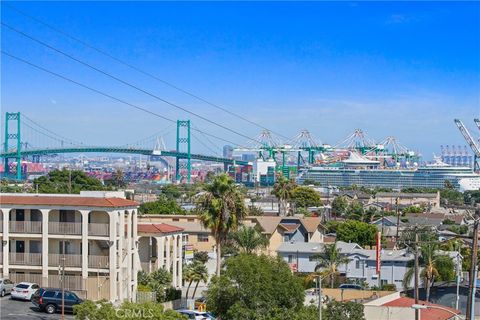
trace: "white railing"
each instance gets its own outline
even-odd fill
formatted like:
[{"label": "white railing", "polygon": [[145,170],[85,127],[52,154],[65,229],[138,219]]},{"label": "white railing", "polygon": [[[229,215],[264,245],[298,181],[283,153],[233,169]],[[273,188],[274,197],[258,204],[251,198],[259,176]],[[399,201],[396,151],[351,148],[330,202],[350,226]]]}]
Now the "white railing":
[{"label": "white railing", "polygon": [[91,268],[100,268],[102,269],[109,268],[109,256],[91,255],[89,256],[88,257],[88,266]]},{"label": "white railing", "polygon": [[109,224],[101,223],[89,223],[88,226],[88,233],[89,235],[98,236],[108,236],[109,234]]},{"label": "white railing", "polygon": [[9,224],[9,232],[14,233],[33,233],[37,234],[42,233],[42,222],[38,221],[10,221]]},{"label": "white railing", "polygon": [[16,265],[29,265],[38,266],[42,265],[42,254],[38,253],[9,253],[9,264]]},{"label": "white railing", "polygon": [[82,256],[78,254],[49,254],[48,257],[48,262],[49,266],[53,266],[55,267],[62,266],[63,264],[63,259],[65,256],[65,266],[68,267],[81,267],[82,265]]},{"label": "white railing", "polygon": [[[81,276],[79,276],[65,275],[64,280],[65,289],[70,290],[83,290],[83,280]],[[62,286],[62,276],[54,274],[50,274],[48,277],[48,286],[50,287],[57,288],[61,288]]]},{"label": "white railing", "polygon": [[15,283],[24,282],[29,282],[36,283],[40,285],[42,284],[42,274],[38,274],[24,273],[25,274],[17,273],[10,273],[9,275],[9,279]]},{"label": "white railing", "polygon": [[71,235],[81,235],[82,233],[82,224],[80,223],[54,222],[49,222],[48,229],[49,227],[48,231],[50,234]]}]

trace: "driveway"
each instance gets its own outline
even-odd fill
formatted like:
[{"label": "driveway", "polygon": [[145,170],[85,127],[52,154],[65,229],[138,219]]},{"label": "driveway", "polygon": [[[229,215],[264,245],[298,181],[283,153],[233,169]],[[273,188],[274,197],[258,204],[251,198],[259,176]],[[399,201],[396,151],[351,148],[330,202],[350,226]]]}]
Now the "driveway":
[{"label": "driveway", "polygon": [[[11,300],[9,295],[6,296],[0,299],[0,319],[5,320],[47,320],[60,319],[60,314],[49,315],[43,312],[39,312],[30,301],[25,301]],[[69,314],[65,314],[65,319],[70,320],[74,319],[73,315]]]}]

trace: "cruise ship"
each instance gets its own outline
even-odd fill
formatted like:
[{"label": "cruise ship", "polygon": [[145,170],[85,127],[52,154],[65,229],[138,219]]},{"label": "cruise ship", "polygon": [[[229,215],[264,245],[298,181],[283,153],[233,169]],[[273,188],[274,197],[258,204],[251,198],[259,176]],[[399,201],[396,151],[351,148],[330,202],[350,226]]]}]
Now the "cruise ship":
[{"label": "cruise ship", "polygon": [[349,158],[339,162],[334,165],[314,166],[300,172],[297,179],[300,184],[306,179],[315,181],[319,183],[323,186],[329,186],[338,187],[355,185],[369,187],[384,187],[398,190],[403,188],[412,187],[443,188],[447,179],[458,191],[476,190],[480,190],[480,175],[473,172],[472,168],[466,167],[457,167],[449,165],[436,158],[434,163],[410,169],[402,168],[381,168],[379,161],[367,159],[356,153],[352,152]]}]

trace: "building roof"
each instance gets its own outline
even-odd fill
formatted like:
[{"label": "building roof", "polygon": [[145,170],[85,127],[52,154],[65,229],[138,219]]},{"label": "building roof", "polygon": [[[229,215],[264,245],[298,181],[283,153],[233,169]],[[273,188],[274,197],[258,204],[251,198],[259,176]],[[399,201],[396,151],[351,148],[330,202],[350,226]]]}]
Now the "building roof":
[{"label": "building roof", "polygon": [[[314,242],[283,242],[276,251],[281,252],[289,253],[293,252],[306,253],[314,253],[323,252],[324,247],[326,243]],[[341,241],[336,242],[337,247],[342,253],[346,253],[352,251],[356,249],[362,249],[359,245],[355,243],[348,243]]]},{"label": "building roof", "polygon": [[[193,222],[173,221],[168,221],[168,224],[175,227],[183,229],[186,233],[210,233],[210,230],[205,228],[200,222]],[[144,223],[146,222],[141,222]]]},{"label": "building roof", "polygon": [[437,193],[408,193],[388,192],[379,192],[374,196],[377,198],[383,197],[392,198],[398,198],[396,197],[403,198],[435,198],[437,197]]},{"label": "building roof", "polygon": [[[420,319],[425,320],[447,320],[452,318],[454,316],[450,312],[442,310],[436,309],[425,309],[420,309]],[[406,297],[401,297],[399,298],[388,302],[382,305],[384,306],[391,307],[400,307],[411,308],[412,305],[415,304],[415,299],[410,298]],[[451,311],[456,314],[460,314],[460,311],[455,309],[424,301],[419,301],[418,304],[430,306],[437,306]]]},{"label": "building roof", "polygon": [[258,216],[260,217],[255,217],[256,220],[265,233],[270,234],[272,234],[275,230],[282,219],[282,217],[274,216]]},{"label": "building roof", "polygon": [[321,218],[319,217],[305,217],[301,219],[301,222],[304,226],[307,231],[307,232],[312,233],[316,231],[321,223]]},{"label": "building roof", "polygon": [[163,223],[159,223],[161,224],[138,224],[137,226],[137,230],[139,234],[142,233],[169,233],[180,232],[184,230],[184,229],[179,227]]},{"label": "building roof", "polygon": [[[288,225],[297,224],[302,224],[305,228],[307,232],[312,233],[316,231],[319,225],[321,225],[321,217],[299,217],[291,216],[287,217],[269,216],[259,216],[253,218],[254,222],[256,220],[262,229],[264,233],[272,234],[280,224],[285,228],[283,225],[290,224]],[[289,220],[289,223],[282,223],[282,220]],[[290,222],[293,220],[295,223]]]},{"label": "building roof", "polygon": [[88,197],[69,195],[41,195],[37,194],[27,195],[10,195],[0,194],[0,206],[11,205],[23,205],[52,206],[56,207],[61,206],[97,207],[137,207],[138,203],[131,200],[120,198],[110,197],[106,198],[98,197]]},{"label": "building roof", "polygon": [[297,230],[300,226],[300,224],[284,223],[280,223],[279,226],[283,228],[288,233],[292,233]]}]

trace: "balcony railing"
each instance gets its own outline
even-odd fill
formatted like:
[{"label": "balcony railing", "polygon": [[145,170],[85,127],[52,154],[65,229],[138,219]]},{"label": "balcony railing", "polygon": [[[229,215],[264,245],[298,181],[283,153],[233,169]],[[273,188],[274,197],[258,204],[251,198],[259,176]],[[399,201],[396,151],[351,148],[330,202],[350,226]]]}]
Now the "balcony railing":
[{"label": "balcony railing", "polygon": [[57,222],[56,222],[49,222],[48,231],[50,234],[71,235],[81,235],[82,231],[82,224],[80,223]]},{"label": "balcony railing", "polygon": [[41,285],[42,283],[42,274],[40,273],[36,274],[30,273],[10,273],[9,275],[9,279],[15,283],[24,282],[29,282],[36,283]]},{"label": "balcony railing", "polygon": [[[67,275],[65,275],[64,279],[64,285],[65,289],[70,290],[83,290],[84,286],[83,284],[83,280],[81,276]],[[61,281],[62,277],[59,275],[53,274],[49,274],[48,277],[48,285],[49,287],[58,288],[62,287],[62,283]]]},{"label": "balcony railing", "polygon": [[81,267],[82,265],[82,256],[79,254],[49,254],[48,257],[48,262],[49,266],[53,266],[57,267],[63,265],[63,259],[65,256],[65,266],[68,267]]},{"label": "balcony railing", "polygon": [[10,221],[9,224],[9,232],[14,233],[29,233],[38,234],[42,233],[42,222],[38,221]]},{"label": "balcony railing", "polygon": [[104,269],[109,268],[109,256],[91,255],[89,256],[88,257],[88,266],[91,268],[99,268]]},{"label": "balcony railing", "polygon": [[9,253],[9,264],[14,265],[22,265],[41,266],[42,264],[42,254],[40,253]]},{"label": "balcony railing", "polygon": [[94,236],[108,236],[109,234],[109,224],[103,223],[89,223],[88,225],[89,231],[88,229],[88,234]]}]

